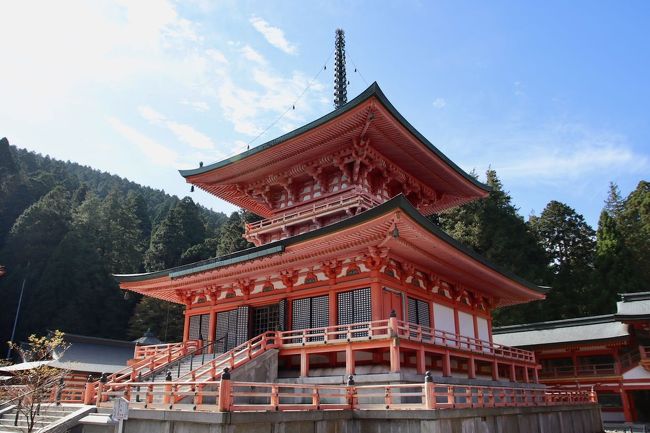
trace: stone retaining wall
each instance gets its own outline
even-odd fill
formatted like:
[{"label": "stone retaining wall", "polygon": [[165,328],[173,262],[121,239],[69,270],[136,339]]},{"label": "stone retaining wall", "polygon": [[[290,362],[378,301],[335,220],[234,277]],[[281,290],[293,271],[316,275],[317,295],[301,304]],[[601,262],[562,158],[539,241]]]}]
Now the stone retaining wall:
[{"label": "stone retaining wall", "polygon": [[[441,410],[335,411],[224,413],[206,413],[173,411],[131,410],[124,430],[129,433],[336,433],[418,433],[422,432],[439,433],[599,433],[603,431],[599,406],[592,404],[569,406]],[[114,425],[84,425],[83,433],[113,433]]]}]

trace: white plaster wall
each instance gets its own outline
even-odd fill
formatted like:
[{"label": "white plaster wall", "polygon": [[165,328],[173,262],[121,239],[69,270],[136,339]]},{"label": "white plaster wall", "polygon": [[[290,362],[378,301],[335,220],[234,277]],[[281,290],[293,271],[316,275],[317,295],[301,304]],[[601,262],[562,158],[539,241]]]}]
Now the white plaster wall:
[{"label": "white plaster wall", "polygon": [[[450,333],[455,334],[455,323],[454,310],[451,308],[444,305],[433,303],[434,313],[434,328],[438,330],[445,331]],[[443,344],[443,341],[439,339],[435,339],[437,344]],[[453,345],[450,341],[448,344]]]},{"label": "white plaster wall", "polygon": [[485,341],[489,341],[489,337],[488,322],[485,318],[477,317],[478,333],[478,338]]},{"label": "white plaster wall", "polygon": [[[484,341],[490,341],[489,336],[488,322],[485,318],[477,317],[478,337],[480,339]],[[488,351],[491,349],[488,347],[484,347],[483,349],[484,351]]]},{"label": "white plaster wall", "polygon": [[473,315],[460,311],[458,313],[459,325],[459,329],[460,335],[475,338],[473,320]]}]

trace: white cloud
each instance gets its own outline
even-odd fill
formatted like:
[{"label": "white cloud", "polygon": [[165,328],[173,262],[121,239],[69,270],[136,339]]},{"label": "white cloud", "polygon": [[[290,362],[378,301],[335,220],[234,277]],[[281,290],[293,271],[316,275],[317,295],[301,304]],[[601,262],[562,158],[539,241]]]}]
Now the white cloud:
[{"label": "white cloud", "polygon": [[182,142],[196,149],[209,150],[215,148],[215,145],[211,139],[206,135],[198,131],[192,126],[174,121],[169,119],[152,108],[148,106],[139,106],[138,110],[143,118],[144,118],[153,124],[166,127],[169,130]]},{"label": "white cloud", "polygon": [[227,59],[224,54],[220,51],[212,48],[205,50],[206,55],[213,60],[219,63],[225,64],[229,64],[228,60]]},{"label": "white cloud", "polygon": [[440,109],[444,108],[447,104],[445,99],[440,97],[438,97],[433,101],[433,105],[436,109]]},{"label": "white cloud", "polygon": [[618,173],[646,173],[650,168],[650,162],[648,158],[635,152],[624,135],[609,131],[595,129],[581,124],[564,122],[546,125],[538,128],[528,128],[516,129],[487,138],[489,134],[485,134],[482,141],[479,137],[476,142],[481,143],[478,148],[485,149],[475,157],[484,162],[473,166],[482,166],[489,162],[498,174],[512,183],[525,183],[530,182],[569,186],[574,186],[595,176],[600,176],[605,173],[611,178]]},{"label": "white cloud", "polygon": [[182,104],[188,106],[199,112],[206,112],[210,110],[210,106],[207,102],[203,101],[192,101],[185,99],[179,102]]},{"label": "white cloud", "polygon": [[146,155],[147,159],[160,166],[168,166],[175,167],[178,163],[178,154],[173,150],[161,144],[133,128],[125,124],[120,120],[114,117],[108,117],[107,121],[114,129],[134,145],[138,147],[140,151]]},{"label": "white cloud", "polygon": [[263,35],[270,44],[288,54],[297,54],[297,47],[289,42],[285,38],[283,30],[277,27],[271,25],[263,19],[258,17],[251,17],[250,22],[257,31]]},{"label": "white cloud", "polygon": [[249,45],[245,45],[241,48],[241,52],[245,58],[253,62],[257,63],[261,65],[265,65],[267,63],[265,58],[261,54],[255,50]]}]

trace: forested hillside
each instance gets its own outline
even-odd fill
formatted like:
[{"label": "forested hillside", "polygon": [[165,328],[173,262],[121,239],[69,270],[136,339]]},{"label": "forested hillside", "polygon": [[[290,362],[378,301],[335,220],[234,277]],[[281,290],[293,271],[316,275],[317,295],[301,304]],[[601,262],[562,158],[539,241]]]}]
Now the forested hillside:
[{"label": "forested hillside", "polygon": [[178,339],[182,329],[181,307],[132,296],[124,297],[110,273],[132,273],[157,270],[231,252],[248,246],[241,236],[243,229],[242,213],[233,213],[230,217],[198,206],[188,197],[181,199],[156,189],[141,186],[125,179],[70,162],[62,162],[11,146],[4,137],[0,142],[0,264],[6,266],[7,274],[0,279],[0,342],[9,340],[22,283],[25,287],[16,336],[21,339],[28,333],[40,333],[54,328],[74,333],[123,339],[141,336],[149,325],[160,338]]},{"label": "forested hillside", "polygon": [[612,183],[596,230],[589,226],[582,215],[566,204],[555,201],[550,201],[539,215],[531,215],[527,221],[520,215],[494,171],[489,169],[486,182],[494,189],[487,199],[473,202],[435,217],[435,221],[449,234],[500,266],[528,280],[551,288],[546,300],[497,310],[494,315],[496,325],[560,319],[614,312],[618,293],[650,290],[650,183],[642,180],[627,198],[622,198],[617,186]]},{"label": "forested hillside", "polygon": [[[7,275],[0,279],[0,342],[9,339],[22,283],[25,287],[16,339],[55,328],[68,332],[123,339],[139,337],[149,326],[162,340],[173,341],[180,339],[183,324],[182,307],[132,295],[124,297],[110,273],[131,273],[158,270],[236,251],[251,246],[242,237],[244,220],[256,218],[249,213],[235,212],[229,217],[198,206],[188,197],[181,199],[118,177],[70,162],[59,161],[10,146],[5,138],[0,143],[0,263],[7,267]],[[547,300],[495,311],[495,324],[518,323],[614,312],[617,293],[649,290],[650,272],[650,183],[642,180],[628,198],[621,197],[616,186],[612,184],[596,230],[589,226],[580,213],[565,204],[552,200],[539,215],[530,216],[527,221],[521,216],[493,170],[487,172],[487,182],[493,189],[489,197],[431,218],[451,235],[502,267],[538,284],[552,287]]]}]

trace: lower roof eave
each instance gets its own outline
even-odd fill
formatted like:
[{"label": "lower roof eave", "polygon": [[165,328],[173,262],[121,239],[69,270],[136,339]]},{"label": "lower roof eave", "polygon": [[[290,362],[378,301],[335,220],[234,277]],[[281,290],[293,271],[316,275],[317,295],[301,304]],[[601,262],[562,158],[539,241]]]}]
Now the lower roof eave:
[{"label": "lower roof eave", "polygon": [[510,304],[525,302],[538,299],[544,299],[547,288],[538,286],[500,268],[454,239],[417,211],[403,195],[398,195],[389,201],[359,214],[322,228],[229,255],[160,271],[141,274],[118,274],[114,275],[122,288],[161,299],[172,300],[173,294],[165,295],[154,293],[153,286],[164,286],[174,279],[216,270],[222,268],[283,254],[287,247],[291,247],[363,224],[396,211],[401,211],[423,229],[440,240],[452,250],[461,256],[507,282],[514,291],[510,297]]}]

